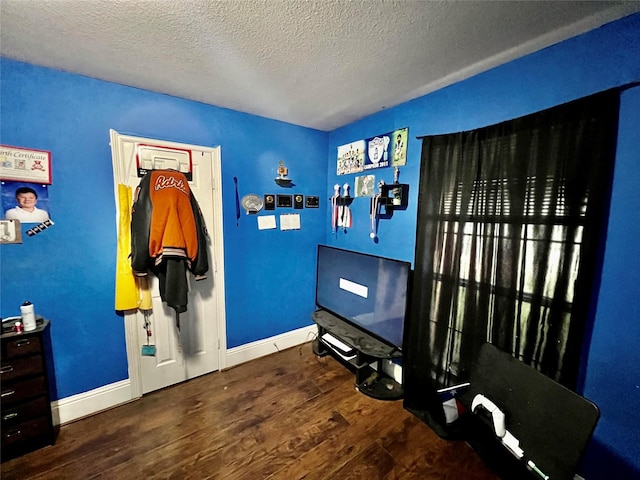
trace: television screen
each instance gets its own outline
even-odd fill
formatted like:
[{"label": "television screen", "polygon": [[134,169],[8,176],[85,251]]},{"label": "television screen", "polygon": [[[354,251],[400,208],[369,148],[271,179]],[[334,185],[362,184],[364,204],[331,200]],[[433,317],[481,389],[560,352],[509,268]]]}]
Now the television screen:
[{"label": "television screen", "polygon": [[411,267],[409,262],[391,259],[322,245],[319,245],[317,258],[316,305],[351,323],[387,343],[401,350],[405,317],[407,310],[407,302]]}]

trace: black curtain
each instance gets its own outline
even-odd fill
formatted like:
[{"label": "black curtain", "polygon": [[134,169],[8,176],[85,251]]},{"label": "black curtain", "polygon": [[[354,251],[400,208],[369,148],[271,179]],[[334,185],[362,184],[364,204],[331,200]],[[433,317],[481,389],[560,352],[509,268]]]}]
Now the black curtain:
[{"label": "black curtain", "polygon": [[472,131],[424,137],[422,150],[413,291],[410,317],[405,328],[404,363],[405,408],[435,416],[439,424],[443,419],[435,389],[465,381],[482,344],[488,341],[569,388],[575,389],[600,243],[608,210],[616,142],[620,93],[614,89],[510,121]]}]

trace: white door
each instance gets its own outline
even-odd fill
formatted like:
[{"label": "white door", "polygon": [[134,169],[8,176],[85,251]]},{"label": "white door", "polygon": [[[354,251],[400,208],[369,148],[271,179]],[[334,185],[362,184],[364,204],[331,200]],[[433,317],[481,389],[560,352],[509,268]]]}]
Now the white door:
[{"label": "white door", "polygon": [[140,181],[137,156],[139,155],[147,166],[151,163],[157,168],[172,168],[183,170],[185,151],[191,152],[191,159],[193,166],[193,178],[189,185],[202,211],[210,238],[209,251],[209,271],[205,280],[197,281],[189,274],[188,310],[180,315],[180,330],[177,329],[175,311],[162,302],[159,293],[157,277],[149,275],[153,309],[150,318],[152,335],[148,342],[155,345],[155,356],[142,355],[142,347],[147,344],[144,315],[137,309],[125,313],[127,352],[132,391],[134,397],[190,379],[220,369],[226,346],[225,337],[223,250],[222,245],[222,226],[221,169],[219,148],[208,148],[122,135],[112,130],[111,139],[115,184],[122,183],[129,185],[134,192]]}]

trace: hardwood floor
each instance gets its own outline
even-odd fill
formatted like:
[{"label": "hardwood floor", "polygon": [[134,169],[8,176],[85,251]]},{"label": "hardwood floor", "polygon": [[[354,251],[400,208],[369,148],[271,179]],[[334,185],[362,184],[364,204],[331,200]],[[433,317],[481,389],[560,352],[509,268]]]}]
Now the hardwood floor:
[{"label": "hardwood floor", "polygon": [[402,401],[386,402],[372,399],[354,390],[354,375],[330,357],[317,358],[312,352],[310,343],[252,361],[222,372],[217,372],[145,396],[139,400],[61,427],[56,444],[1,464],[2,479],[222,479],[229,480],[284,479],[349,479],[492,480],[496,478],[466,443],[441,441],[424,423],[402,408]]}]

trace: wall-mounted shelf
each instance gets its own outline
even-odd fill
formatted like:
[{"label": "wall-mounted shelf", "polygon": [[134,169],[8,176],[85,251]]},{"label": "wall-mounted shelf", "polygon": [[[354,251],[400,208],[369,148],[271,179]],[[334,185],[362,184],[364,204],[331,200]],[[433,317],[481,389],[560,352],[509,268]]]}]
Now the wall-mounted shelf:
[{"label": "wall-mounted shelf", "polygon": [[380,186],[381,192],[380,204],[386,207],[387,213],[393,210],[403,210],[407,208],[408,204],[408,200],[409,184],[394,183],[392,184],[384,184]]},{"label": "wall-mounted shelf", "polygon": [[353,197],[349,196],[340,196],[336,197],[331,197],[330,200],[334,201],[336,206],[349,206],[351,205],[353,201]]},{"label": "wall-mounted shelf", "polygon": [[388,219],[392,218],[394,210],[405,210],[408,205],[408,200],[409,184],[399,184],[401,183],[385,184],[383,183],[379,186],[380,190],[380,194],[375,203],[375,198],[372,198],[370,209],[370,213],[373,213],[373,210],[376,209],[376,214],[379,219]]},{"label": "wall-mounted shelf", "polygon": [[278,177],[274,179],[276,184],[277,184],[281,187],[288,188],[293,186],[292,180],[288,178]]}]

